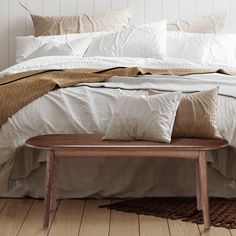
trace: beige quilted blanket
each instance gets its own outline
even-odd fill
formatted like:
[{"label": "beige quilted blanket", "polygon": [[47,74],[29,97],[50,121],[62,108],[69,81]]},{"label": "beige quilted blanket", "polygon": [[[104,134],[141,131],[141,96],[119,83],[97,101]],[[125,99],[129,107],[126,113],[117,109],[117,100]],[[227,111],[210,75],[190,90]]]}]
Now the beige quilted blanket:
[{"label": "beige quilted blanket", "polygon": [[213,73],[218,72],[228,74],[222,70],[215,70],[169,69],[151,69],[132,67],[130,68],[113,68],[104,70],[98,69],[82,69],[60,70],[43,70],[23,72],[6,76],[0,79],[0,126],[6,122],[9,117],[10,117],[22,108],[44,94],[55,89],[74,86],[80,83],[89,83],[102,82],[113,76],[121,76],[134,77],[143,74],[174,75],[183,75],[205,73]]}]

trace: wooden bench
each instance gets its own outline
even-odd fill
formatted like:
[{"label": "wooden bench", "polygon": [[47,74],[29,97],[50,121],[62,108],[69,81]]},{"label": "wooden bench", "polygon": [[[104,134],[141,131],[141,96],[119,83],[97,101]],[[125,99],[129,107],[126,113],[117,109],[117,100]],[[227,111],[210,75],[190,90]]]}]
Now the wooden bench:
[{"label": "wooden bench", "polygon": [[57,135],[45,135],[33,137],[26,141],[26,144],[31,147],[37,149],[45,149],[50,151],[50,154],[47,159],[45,193],[45,211],[43,224],[44,228],[48,228],[50,210],[55,210],[59,159],[62,158],[97,157],[139,157],[154,158],[158,157],[165,158],[169,157],[176,158],[184,158],[196,160],[196,185],[197,205],[197,209],[203,211],[204,226],[206,230],[210,227],[208,195],[207,178],[207,165],[205,155],[205,151],[218,149],[226,147],[228,144],[225,140],[203,139],[180,139],[172,140],[171,144],[141,141],[107,141],[101,140],[102,135],[88,134],[59,134]]}]

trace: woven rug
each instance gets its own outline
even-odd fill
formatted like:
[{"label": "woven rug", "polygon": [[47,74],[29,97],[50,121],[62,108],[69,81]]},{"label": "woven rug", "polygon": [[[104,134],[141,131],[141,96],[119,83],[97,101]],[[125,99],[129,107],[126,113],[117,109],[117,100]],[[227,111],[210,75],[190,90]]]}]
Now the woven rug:
[{"label": "woven rug", "polygon": [[[156,216],[175,220],[179,219],[195,223],[201,224],[203,223],[202,212],[196,209],[196,198],[176,198],[172,197],[164,198],[155,197],[153,198],[145,198],[125,200],[121,201],[108,205],[103,205],[99,207],[126,212]],[[211,226],[224,227],[230,229],[236,229],[236,199],[210,198],[210,210]]]}]

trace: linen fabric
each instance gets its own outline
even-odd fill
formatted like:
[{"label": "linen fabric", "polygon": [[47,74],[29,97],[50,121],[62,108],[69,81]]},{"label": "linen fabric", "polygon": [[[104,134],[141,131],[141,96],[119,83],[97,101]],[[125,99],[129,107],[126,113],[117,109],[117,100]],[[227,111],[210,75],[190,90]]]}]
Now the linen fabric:
[{"label": "linen fabric", "polygon": [[202,65],[209,66],[218,66],[227,65],[236,66],[236,34],[223,34],[205,33],[207,34],[199,33],[173,32],[168,32],[167,37],[167,55],[171,57],[179,58],[194,62]]},{"label": "linen fabric", "polygon": [[32,20],[34,25],[35,32],[35,36],[43,36],[54,35],[69,34],[87,32],[110,31],[119,30],[126,26],[130,25],[130,19],[132,15],[132,8],[128,8],[126,9],[109,11],[101,13],[92,14],[90,15],[84,14],[80,16],[45,16],[31,15]]},{"label": "linen fabric", "polygon": [[[93,33],[70,34],[63,35],[41,36],[37,37],[33,36],[22,36],[16,37],[16,62],[18,63],[34,58],[42,56],[72,56],[74,55],[79,56],[83,56],[85,51],[88,47],[91,42],[92,38],[99,35],[106,33],[104,32],[91,32]],[[64,50],[65,48],[66,46],[66,50]],[[34,57],[31,56],[34,55]]]},{"label": "linen fabric", "polygon": [[155,57],[162,58],[166,53],[166,29],[167,21],[165,20],[156,22],[142,25],[138,26],[133,26],[127,27],[123,30],[101,35],[94,38],[85,54],[85,57],[103,56],[110,57],[137,57],[148,58]]},{"label": "linen fabric", "polygon": [[[1,128],[0,132],[1,164],[0,193],[3,197],[3,189],[9,185],[6,195],[17,196],[43,196],[43,179],[45,175],[45,163],[47,156],[47,152],[34,152],[28,148],[24,149],[25,140],[33,136],[49,133],[105,133],[112,114],[112,109],[119,95],[130,95],[139,94],[147,95],[147,89],[160,89],[166,91],[182,90],[186,92],[200,91],[210,89],[220,84],[217,120],[220,133],[230,143],[230,148],[207,153],[207,159],[212,162],[208,164],[216,169],[209,169],[218,175],[213,177],[210,193],[219,196],[235,196],[235,189],[234,185],[236,177],[235,159],[236,149],[236,124],[235,120],[236,114],[236,82],[235,77],[216,73],[209,73],[204,74],[182,76],[156,76],[141,76],[130,79],[119,77],[114,77],[103,83],[90,84],[51,91],[23,108],[10,118]],[[97,196],[136,197],[159,194],[165,197],[169,194],[179,195],[192,194],[194,190],[189,192],[190,181],[186,182],[184,186],[177,184],[187,177],[194,170],[187,167],[182,169],[184,163],[177,163],[173,160],[161,159],[152,160],[130,160],[126,158],[121,158],[112,160],[107,158],[91,159],[82,158],[78,160],[71,160],[63,162],[59,183],[60,192],[58,197],[93,197]],[[150,68],[160,68],[165,69],[180,68],[197,68],[194,64],[181,60],[160,60],[153,58],[81,58],[80,57],[46,57],[33,59],[16,65],[0,73],[0,77],[14,73],[40,69],[99,68],[134,66],[144,66]],[[173,175],[168,176],[168,183],[176,187],[166,189],[166,170],[179,176],[178,181],[174,181]],[[12,164],[16,165],[13,178]],[[140,181],[144,180],[145,184],[140,188]],[[121,179],[120,172],[123,171],[124,175]],[[88,171],[88,166],[90,166],[93,171]],[[84,182],[77,179],[88,180]],[[100,182],[96,182],[99,176]],[[73,183],[70,187],[67,183]],[[160,174],[158,179],[156,173]],[[113,183],[114,187],[109,188]],[[165,165],[165,171],[162,170]]]},{"label": "linen fabric", "polygon": [[[218,93],[218,87],[213,89],[194,93],[188,94],[183,94],[177,111],[173,130],[172,137],[177,138],[222,138],[218,131],[217,126],[217,119],[216,115],[217,113],[217,109],[218,101],[217,103]],[[149,90],[149,95],[156,95],[159,93],[154,90]]]},{"label": "linen fabric", "polygon": [[198,18],[187,20],[177,20],[176,22],[170,23],[168,25],[168,31],[178,31],[196,33],[222,33],[224,28],[225,21],[225,17],[224,15],[220,16],[215,16],[211,15],[213,16],[205,16]]},{"label": "linen fabric", "polygon": [[171,137],[176,111],[178,107],[181,95],[181,92],[174,92],[166,94],[148,97],[143,95],[141,96],[121,96],[118,100],[114,108],[112,117],[105,134],[104,139],[119,140],[147,140],[159,142],[164,142],[171,143]]},{"label": "linen fabric", "polygon": [[72,56],[83,57],[85,52],[90,44],[92,40],[93,39],[89,37],[87,38],[78,39],[74,40],[65,42],[61,42],[56,40],[52,40],[47,43],[44,44],[40,47],[27,56],[27,60],[30,59],[46,56]]}]

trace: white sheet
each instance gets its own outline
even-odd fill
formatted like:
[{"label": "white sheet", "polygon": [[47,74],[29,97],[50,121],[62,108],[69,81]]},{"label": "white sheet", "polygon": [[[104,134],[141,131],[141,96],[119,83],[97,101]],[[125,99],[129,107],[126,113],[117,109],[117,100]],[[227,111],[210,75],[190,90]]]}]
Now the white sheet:
[{"label": "white sheet", "polygon": [[[170,90],[177,90],[182,87],[183,81],[197,81],[198,85],[204,89],[204,81],[206,87],[213,86],[209,81],[223,81],[225,84],[229,79],[230,85],[236,89],[233,77],[227,77],[223,75],[208,74],[210,75],[196,75],[180,78],[173,77],[163,78],[155,78],[146,76],[130,80],[123,78],[111,78],[108,83],[102,83],[86,86],[80,86],[56,90],[44,95],[22,109],[10,118],[0,129],[0,177],[8,179],[11,171],[16,150],[19,150],[28,138],[36,135],[48,133],[104,133],[111,115],[113,106],[119,94],[148,94],[144,89],[172,86]],[[177,61],[173,59],[169,59],[165,61],[154,59],[97,58],[56,57],[35,59],[16,65],[2,72],[1,76],[22,71],[38,69],[86,67],[96,67],[104,68],[120,66],[135,66],[169,68],[199,68],[198,65],[182,61]],[[218,120],[220,132],[229,142],[232,146],[236,148],[236,99],[231,97],[220,96],[218,116]],[[236,175],[234,171],[236,164],[234,150],[227,151],[223,150],[221,154],[218,154],[218,159],[214,159],[213,165],[225,176],[236,179]],[[36,162],[45,160],[45,155],[38,159],[33,159],[32,163],[26,162],[30,160],[25,158],[24,169],[16,170],[12,174],[12,178],[19,178],[29,175],[33,169],[38,167]],[[4,190],[7,185],[7,181],[0,183],[0,192]],[[185,89],[193,91],[198,90],[201,88],[194,86]],[[111,88],[101,88],[105,85]],[[158,84],[159,79],[162,83]],[[228,159],[226,160],[226,154]]]},{"label": "white sheet", "polygon": [[[108,57],[88,57],[80,58],[73,56],[54,56],[50,57],[43,57],[37,58],[24,62],[15,65],[1,72],[0,73],[0,77],[3,77],[5,75],[20,72],[31,70],[46,69],[59,69],[82,68],[108,68],[121,66],[126,67],[136,66],[140,67],[155,68],[160,68],[164,69],[171,68],[209,68],[209,66],[202,65],[179,58],[167,57],[163,60],[155,58],[134,58],[116,57],[112,58]],[[235,70],[236,67],[230,67],[218,65],[217,68],[224,68],[228,70]]]}]

